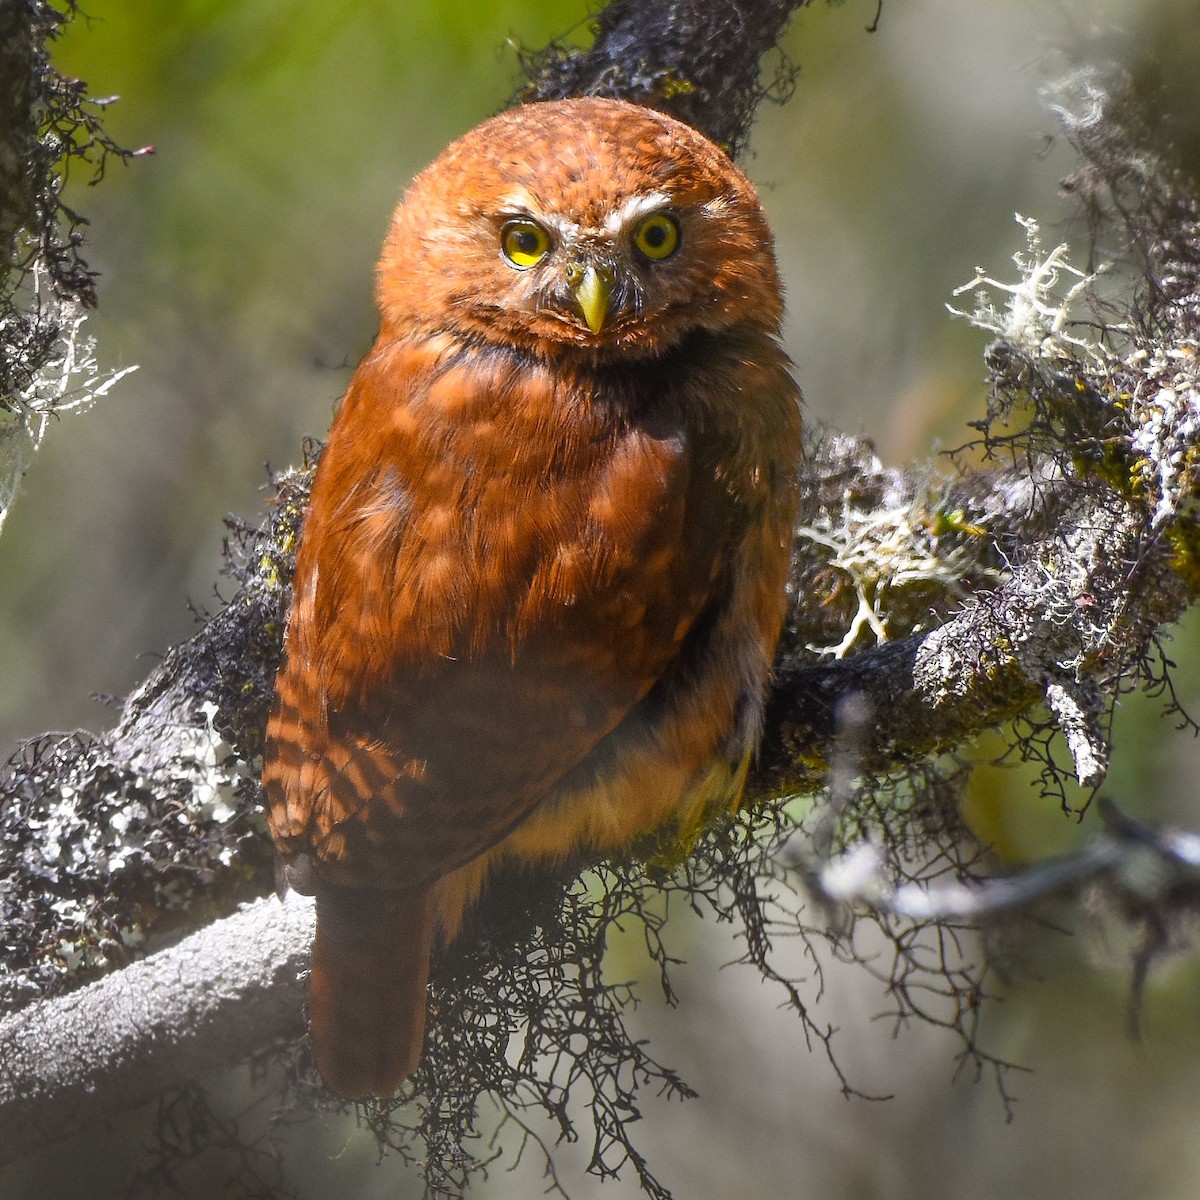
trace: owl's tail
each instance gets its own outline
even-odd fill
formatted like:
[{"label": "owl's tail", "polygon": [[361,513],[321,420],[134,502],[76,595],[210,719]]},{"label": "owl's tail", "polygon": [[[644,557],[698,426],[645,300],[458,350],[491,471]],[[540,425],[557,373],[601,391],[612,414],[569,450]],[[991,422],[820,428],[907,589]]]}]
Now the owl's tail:
[{"label": "owl's tail", "polygon": [[309,1032],[317,1068],[328,1089],[348,1099],[390,1095],[417,1066],[422,1055],[427,1002],[426,991],[435,918],[432,894],[428,888],[403,892],[323,887],[317,895],[317,929],[313,944],[309,999]]}]

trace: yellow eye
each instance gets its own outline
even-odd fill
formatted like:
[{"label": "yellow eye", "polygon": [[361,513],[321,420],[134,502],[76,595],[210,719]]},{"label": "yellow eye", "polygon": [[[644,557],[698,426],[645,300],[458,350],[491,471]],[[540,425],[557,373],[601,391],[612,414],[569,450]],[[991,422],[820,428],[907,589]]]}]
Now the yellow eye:
[{"label": "yellow eye", "polygon": [[541,226],[529,219],[516,219],[505,224],[501,231],[501,249],[506,259],[515,267],[522,270],[528,269],[536,265],[546,256],[550,249],[550,237]]},{"label": "yellow eye", "polygon": [[678,247],[680,239],[680,232],[677,220],[661,212],[648,217],[640,223],[634,234],[634,245],[643,256],[654,261],[664,260],[672,255]]}]

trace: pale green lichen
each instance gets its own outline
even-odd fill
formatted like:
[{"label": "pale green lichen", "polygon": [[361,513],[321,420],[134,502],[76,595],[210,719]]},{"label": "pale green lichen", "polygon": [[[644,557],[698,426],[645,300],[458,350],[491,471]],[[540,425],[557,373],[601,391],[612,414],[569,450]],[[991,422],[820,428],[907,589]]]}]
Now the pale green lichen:
[{"label": "pale green lichen", "polygon": [[[1026,232],[1026,249],[1012,255],[1020,276],[1015,283],[1007,283],[988,274],[982,267],[977,267],[975,277],[954,290],[955,297],[974,290],[977,302],[973,313],[947,305],[950,312],[999,337],[1016,348],[1038,358],[1063,360],[1084,357],[1098,363],[1109,363],[1112,354],[1096,335],[1082,332],[1091,328],[1077,313],[1079,301],[1090,293],[1103,268],[1090,274],[1071,265],[1068,244],[1061,243],[1047,252],[1042,246],[1038,221],[1015,213],[1015,219]],[[999,292],[1004,299],[998,307],[991,294]]]},{"label": "pale green lichen", "polygon": [[922,627],[902,598],[909,589],[926,598],[931,592],[959,599],[982,580],[995,580],[999,573],[984,566],[970,542],[987,531],[978,521],[968,523],[959,509],[946,510],[938,498],[944,484],[930,468],[904,505],[885,502],[877,506],[864,506],[854,497],[844,499],[840,510],[821,510],[810,523],[797,527],[795,534],[825,549],[828,565],[849,583],[855,597],[854,610],[839,642],[826,646],[808,645],[810,651],[838,659],[867,643],[866,638],[882,644],[892,636],[889,627],[897,613],[901,613],[904,635]]}]

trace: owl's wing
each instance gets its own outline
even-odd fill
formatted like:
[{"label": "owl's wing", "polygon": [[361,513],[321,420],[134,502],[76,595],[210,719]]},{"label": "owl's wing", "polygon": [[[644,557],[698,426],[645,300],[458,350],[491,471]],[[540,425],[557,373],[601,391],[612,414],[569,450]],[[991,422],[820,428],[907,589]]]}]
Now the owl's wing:
[{"label": "owl's wing", "polygon": [[298,583],[264,773],[274,832],[286,850],[315,854],[321,876],[336,883],[417,886],[469,861],[500,839],[619,725],[678,660],[728,592],[728,551],[743,513],[730,484],[680,421],[660,412],[650,421],[639,420],[637,396],[576,394],[545,370],[491,356],[459,356],[432,369],[414,350],[364,362],[336,421],[321,462],[298,563]]}]

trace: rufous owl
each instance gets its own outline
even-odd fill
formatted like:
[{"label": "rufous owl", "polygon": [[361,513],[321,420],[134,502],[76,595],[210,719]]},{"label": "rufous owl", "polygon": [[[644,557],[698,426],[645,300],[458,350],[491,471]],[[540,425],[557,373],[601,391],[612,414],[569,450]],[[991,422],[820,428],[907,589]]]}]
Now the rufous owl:
[{"label": "rufous owl", "polygon": [[690,838],[708,814],[737,805],[759,731],[764,693],[784,612],[800,449],[799,393],[777,340],[783,305],[771,234],[753,187],[722,150],[692,128],[653,109],[589,97],[515,107],[457,139],[411,185],[392,218],[377,271],[378,339],[353,376],[321,453],[299,547],[284,657],[267,732],[263,778],[271,828],[288,883],[317,897],[308,1023],[315,1064],[329,1089],[347,1098],[391,1094],[421,1060],[431,947],[453,940],[496,866],[551,864],[628,848],[643,835]]}]

